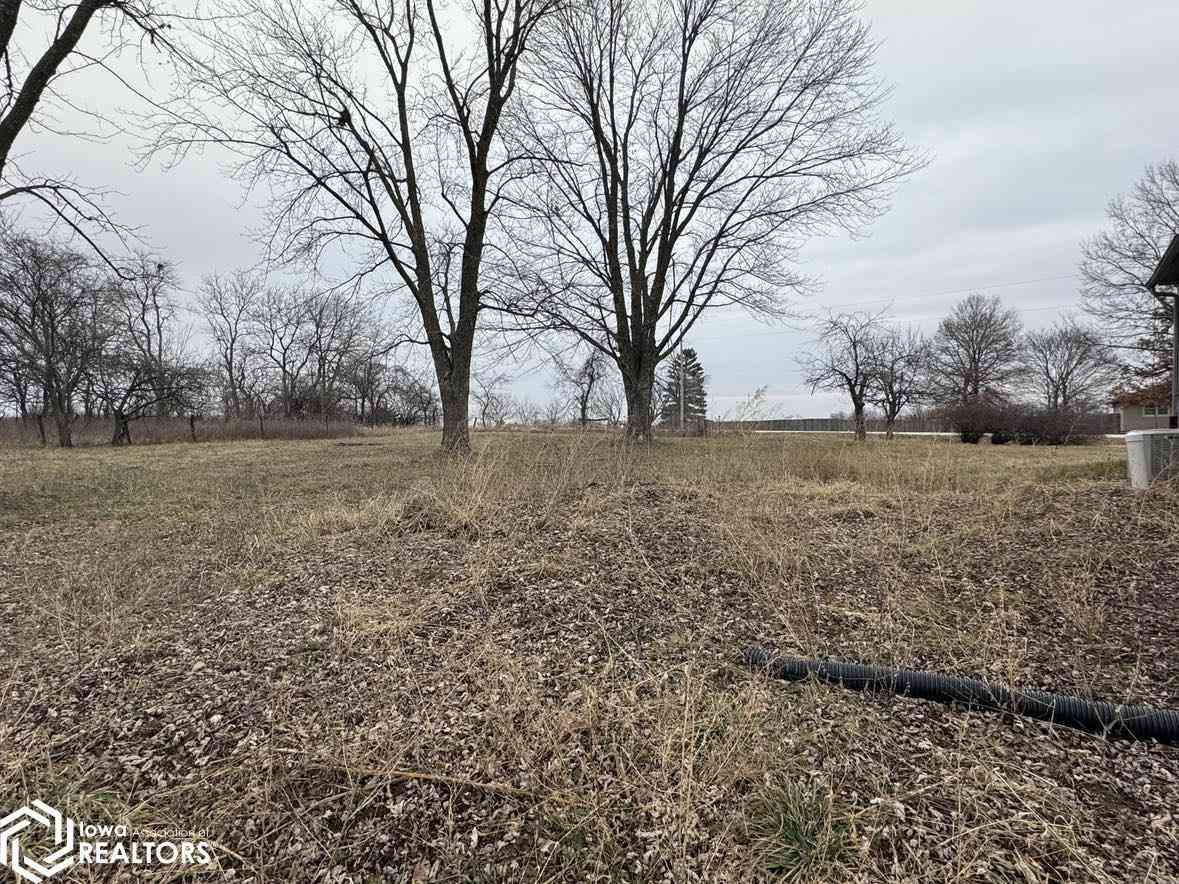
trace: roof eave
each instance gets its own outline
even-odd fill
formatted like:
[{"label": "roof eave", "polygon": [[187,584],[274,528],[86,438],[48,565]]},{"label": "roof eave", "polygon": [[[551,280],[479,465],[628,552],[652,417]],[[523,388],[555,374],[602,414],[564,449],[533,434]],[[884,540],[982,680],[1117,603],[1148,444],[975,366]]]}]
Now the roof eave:
[{"label": "roof eave", "polygon": [[[1172,237],[1172,239],[1145,286],[1160,302],[1165,303],[1164,294],[1157,291],[1159,286],[1174,287],[1179,287],[1179,234]],[[1173,297],[1175,293],[1166,293]]]}]

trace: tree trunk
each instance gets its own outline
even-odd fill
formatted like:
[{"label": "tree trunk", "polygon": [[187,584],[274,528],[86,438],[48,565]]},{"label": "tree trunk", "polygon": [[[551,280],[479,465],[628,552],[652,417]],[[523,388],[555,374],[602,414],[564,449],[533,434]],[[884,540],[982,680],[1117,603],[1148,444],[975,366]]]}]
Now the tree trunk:
[{"label": "tree trunk", "polygon": [[627,440],[650,442],[652,438],[653,415],[652,410],[654,379],[654,370],[647,372],[641,372],[638,378],[627,377],[624,373],[624,387],[627,403],[627,413],[626,436]]},{"label": "tree trunk", "polygon": [[886,422],[885,435],[886,440],[891,440],[894,436],[894,420],[896,419],[889,417]]},{"label": "tree trunk", "polygon": [[41,446],[47,445],[47,436],[43,412],[37,412],[36,419]]},{"label": "tree trunk", "polygon": [[855,439],[858,441],[866,441],[866,427],[864,405],[861,403],[854,406],[854,425]]},{"label": "tree trunk", "polygon": [[55,417],[59,448],[73,448],[72,427],[72,420],[69,414],[59,412]]},{"label": "tree trunk", "polygon": [[131,438],[128,418],[123,414],[117,412],[113,415],[114,423],[114,431],[111,444],[117,446],[124,444],[131,445]]},{"label": "tree trunk", "polygon": [[461,455],[469,454],[471,450],[468,424],[469,410],[469,375],[461,378],[456,375],[452,377],[446,387],[440,390],[441,394],[443,417],[442,449],[449,453]]},{"label": "tree trunk", "polygon": [[469,412],[471,361],[475,328],[473,323],[460,323],[451,335],[449,351],[440,341],[431,340],[431,345],[443,414],[442,450],[447,453],[465,456],[471,453],[470,439]]}]

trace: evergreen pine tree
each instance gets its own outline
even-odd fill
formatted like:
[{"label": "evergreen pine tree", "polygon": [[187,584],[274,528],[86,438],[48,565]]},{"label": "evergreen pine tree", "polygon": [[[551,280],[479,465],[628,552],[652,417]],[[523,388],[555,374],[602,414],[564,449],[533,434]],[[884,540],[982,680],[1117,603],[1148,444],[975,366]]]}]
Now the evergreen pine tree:
[{"label": "evergreen pine tree", "polygon": [[681,410],[680,406],[681,374],[682,368],[682,386],[684,394],[683,418],[685,427],[703,427],[707,409],[706,377],[693,348],[684,348],[667,362],[660,381],[660,402],[659,419],[662,424],[680,430]]}]

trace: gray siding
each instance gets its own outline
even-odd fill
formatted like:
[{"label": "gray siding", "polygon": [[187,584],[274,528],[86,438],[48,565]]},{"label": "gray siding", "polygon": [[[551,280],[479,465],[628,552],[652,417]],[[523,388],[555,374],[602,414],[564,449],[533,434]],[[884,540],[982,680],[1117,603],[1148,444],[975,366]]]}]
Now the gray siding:
[{"label": "gray siding", "polygon": [[1169,427],[1169,415],[1144,415],[1145,406],[1139,405],[1121,407],[1120,412],[1122,433],[1134,430],[1155,429],[1164,429]]}]

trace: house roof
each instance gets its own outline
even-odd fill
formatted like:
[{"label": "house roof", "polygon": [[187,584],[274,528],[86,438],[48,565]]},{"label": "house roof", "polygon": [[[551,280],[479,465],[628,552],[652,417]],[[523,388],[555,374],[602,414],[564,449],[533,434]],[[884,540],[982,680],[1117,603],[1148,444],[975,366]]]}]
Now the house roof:
[{"label": "house roof", "polygon": [[1146,288],[1158,296],[1156,286],[1179,286],[1179,233],[1173,238],[1158,264],[1146,284]]}]

